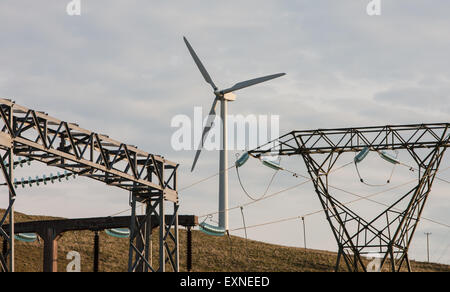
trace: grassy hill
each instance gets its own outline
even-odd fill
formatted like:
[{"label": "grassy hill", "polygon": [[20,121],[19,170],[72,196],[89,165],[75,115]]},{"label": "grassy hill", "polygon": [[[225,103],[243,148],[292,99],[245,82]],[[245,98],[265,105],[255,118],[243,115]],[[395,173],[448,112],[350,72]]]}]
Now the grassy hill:
[{"label": "grassy hill", "polygon": [[[337,255],[331,252],[279,246],[253,241],[248,241],[238,237],[224,238],[211,237],[194,230],[193,235],[193,272],[235,272],[239,271],[258,272],[329,272],[333,271]],[[84,232],[68,232],[59,240],[58,271],[65,271],[68,263],[66,256],[69,251],[76,251],[81,254],[82,266],[82,271],[87,272],[92,271],[94,234],[88,230]],[[103,232],[100,237],[100,271],[109,272],[119,272],[126,271],[128,258],[128,240],[112,238]],[[25,243],[16,241],[16,270],[20,272],[31,271],[31,272],[42,271],[42,253],[43,243]],[[450,272],[450,266],[416,262],[412,262],[414,271],[440,272]],[[181,268],[185,272],[186,262],[186,232],[182,230],[180,236]],[[16,222],[43,220],[61,219],[41,216],[32,216],[16,213]],[[157,238],[155,238],[154,247],[156,255],[156,244]]]}]

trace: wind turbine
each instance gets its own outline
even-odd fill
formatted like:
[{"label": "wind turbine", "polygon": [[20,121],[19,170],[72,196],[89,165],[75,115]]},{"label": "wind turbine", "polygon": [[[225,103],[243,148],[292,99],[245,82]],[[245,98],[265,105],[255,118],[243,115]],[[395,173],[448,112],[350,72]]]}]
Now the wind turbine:
[{"label": "wind turbine", "polygon": [[220,102],[221,108],[220,115],[222,123],[222,143],[220,153],[220,170],[219,193],[219,226],[212,231],[218,234],[218,235],[223,234],[229,230],[228,219],[228,147],[227,122],[228,102],[232,102],[236,100],[236,96],[233,92],[286,75],[285,73],[276,74],[240,82],[228,89],[220,90],[215,84],[207,71],[194,50],[186,38],[184,36],[184,41],[190,53],[206,82],[212,86],[215,97],[211,108],[207,122],[203,130],[201,143],[196,153],[191,172],[195,169],[198,160],[200,156],[204,141],[212,127],[214,119],[216,116],[216,109],[219,102]]}]

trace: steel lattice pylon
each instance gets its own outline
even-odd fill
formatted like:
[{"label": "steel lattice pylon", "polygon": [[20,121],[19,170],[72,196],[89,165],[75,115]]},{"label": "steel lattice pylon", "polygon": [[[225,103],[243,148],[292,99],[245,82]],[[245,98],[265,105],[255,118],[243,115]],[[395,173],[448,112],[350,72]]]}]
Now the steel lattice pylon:
[{"label": "steel lattice pylon", "polygon": [[[338,245],[338,257],[335,271],[339,271],[342,261],[349,271],[368,271],[362,257],[375,253],[382,255],[381,266],[389,265],[389,269],[394,272],[400,271],[406,266],[407,270],[412,271],[408,256],[408,251],[422,214],[445,151],[450,146],[449,123],[429,124],[337,129],[304,131],[295,131],[288,134],[271,143],[269,147],[263,146],[249,153],[256,158],[266,155],[301,155],[305,163],[326,216]],[[331,194],[328,182],[330,173],[343,153],[361,151],[366,147],[373,151],[392,150],[407,150],[417,164],[419,172],[417,185],[372,220],[367,221],[350,209]]]},{"label": "steel lattice pylon", "polygon": [[[110,138],[106,135],[98,134],[82,128],[76,124],[62,121],[52,117],[45,113],[26,108],[6,99],[0,99],[0,151],[6,154],[1,154],[0,160],[2,174],[9,190],[9,204],[4,216],[0,218],[0,237],[7,243],[0,255],[0,271],[14,271],[14,205],[16,194],[13,179],[14,156],[20,156],[68,171],[74,174],[96,180],[111,186],[119,187],[132,193],[131,199],[132,215],[130,225],[132,235],[130,242],[130,271],[143,271],[156,270],[149,263],[149,252],[147,248],[151,241],[151,228],[146,227],[152,215],[156,215],[159,220],[160,237],[159,241],[161,262],[168,260],[172,264],[173,270],[178,271],[178,207],[179,201],[177,189],[177,171],[179,165],[160,156],[145,152],[134,146],[119,142]],[[136,201],[147,203],[146,222],[140,222],[136,214]],[[168,201],[174,204],[174,222],[165,222],[165,205]],[[10,223],[8,232],[1,228],[8,218]],[[160,265],[159,271],[164,271],[166,266]],[[137,255],[137,264],[132,260]],[[166,256],[165,250],[169,251]],[[170,230],[175,227],[175,231]]]}]

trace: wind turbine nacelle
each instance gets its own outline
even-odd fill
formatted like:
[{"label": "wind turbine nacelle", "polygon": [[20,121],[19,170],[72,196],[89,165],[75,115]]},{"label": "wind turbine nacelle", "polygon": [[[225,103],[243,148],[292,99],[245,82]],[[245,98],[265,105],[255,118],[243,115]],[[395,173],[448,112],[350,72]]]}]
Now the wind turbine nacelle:
[{"label": "wind turbine nacelle", "polygon": [[228,93],[224,95],[223,98],[228,101],[235,101],[237,97],[234,93]]}]

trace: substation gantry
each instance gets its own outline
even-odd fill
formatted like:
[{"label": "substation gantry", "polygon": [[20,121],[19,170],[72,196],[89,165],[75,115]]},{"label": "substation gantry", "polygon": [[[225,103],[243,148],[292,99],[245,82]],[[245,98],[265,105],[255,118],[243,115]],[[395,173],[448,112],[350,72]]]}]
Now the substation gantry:
[{"label": "substation gantry", "polygon": [[[130,192],[131,217],[128,272],[158,271],[165,272],[168,265],[174,271],[179,271],[179,250],[178,221],[179,199],[177,189],[177,176],[178,164],[167,160],[163,157],[142,151],[133,146],[110,139],[107,135],[98,134],[81,128],[75,124],[62,121],[40,112],[23,107],[10,100],[0,98],[0,139],[1,171],[9,192],[9,203],[4,215],[0,220],[0,237],[8,243],[4,254],[0,253],[0,271],[13,272],[15,251],[14,240],[14,205],[16,198],[13,173],[15,156],[23,157],[65,170],[80,176],[87,177]],[[158,221],[159,237],[159,263],[152,262],[152,228],[154,219]],[[146,205],[144,216],[137,216],[136,209],[137,201]],[[1,228],[9,218],[8,231]],[[170,214],[165,210],[173,203]],[[170,222],[166,221],[166,215],[172,215]]]},{"label": "substation gantry", "polygon": [[[94,252],[93,271],[99,272],[100,250],[100,239],[99,232],[105,231],[109,235],[121,238],[127,237],[128,232],[120,233],[122,228],[129,228],[131,220],[130,215],[120,217],[109,217],[93,218],[71,219],[40,221],[33,221],[16,223],[14,227],[15,233],[24,236],[37,234],[43,240],[43,272],[58,272],[58,240],[65,232],[78,231],[89,231],[94,232],[94,241],[93,248]],[[187,247],[186,254],[188,271],[192,270],[192,233],[191,229],[198,225],[198,217],[190,215],[178,215],[179,225],[187,228]],[[159,219],[152,215],[151,223],[153,230],[159,226]],[[165,221],[170,223],[173,219],[171,215],[166,215]],[[9,225],[4,225],[3,228],[6,232],[9,230]],[[144,220],[143,216],[138,216],[138,220]],[[29,242],[35,240],[32,236]],[[116,235],[119,231],[119,236]]]},{"label": "substation gantry", "polygon": [[[386,266],[393,272],[402,271],[406,264],[407,271],[412,271],[408,255],[408,251],[422,214],[444,154],[446,150],[450,145],[450,123],[438,123],[436,124],[424,124],[332,129],[324,129],[304,131],[293,131],[272,142],[274,146],[262,146],[248,153],[254,157],[260,158],[266,155],[293,156],[302,156],[338,246],[338,256],[335,270],[339,271],[342,259],[349,272],[368,271],[363,261],[363,257],[376,253],[382,256],[381,267]],[[413,158],[418,168],[418,178],[417,185],[372,220],[368,222],[334,197],[330,190],[328,182],[329,175],[342,155],[349,152],[360,153],[365,149],[372,151],[404,150]]]}]

